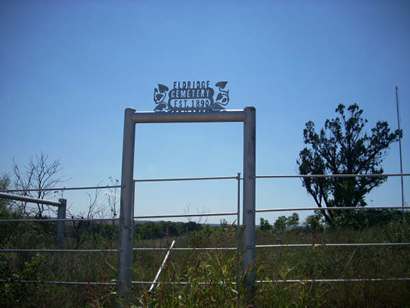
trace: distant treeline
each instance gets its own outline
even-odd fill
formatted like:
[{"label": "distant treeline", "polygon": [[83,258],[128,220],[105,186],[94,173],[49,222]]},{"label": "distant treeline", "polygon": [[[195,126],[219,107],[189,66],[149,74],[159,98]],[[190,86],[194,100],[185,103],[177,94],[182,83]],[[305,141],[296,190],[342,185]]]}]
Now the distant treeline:
[{"label": "distant treeline", "polygon": [[189,232],[201,230],[202,225],[191,221],[186,223],[182,222],[160,221],[157,222],[145,222],[137,223],[135,227],[135,234],[138,239],[150,239],[161,238],[169,236],[173,237],[182,235]]},{"label": "distant treeline", "polygon": [[366,228],[377,226],[383,226],[392,223],[406,222],[410,221],[410,212],[406,210],[386,209],[372,209],[370,206],[365,209],[361,208],[357,210],[344,211],[338,214],[330,224],[325,220],[322,211],[315,211],[314,215],[307,216],[304,223],[300,223],[298,214],[294,213],[289,216],[279,216],[272,224],[267,220],[261,217],[260,220],[259,229],[263,231],[283,232],[295,229],[304,229],[312,231],[322,231],[325,229],[336,229],[341,228],[357,230],[362,230]]},{"label": "distant treeline", "polygon": [[[186,222],[157,221],[155,222],[137,222],[134,227],[134,238],[137,240],[159,239],[167,237],[177,237],[194,231],[198,231],[202,229],[203,225],[193,222]],[[87,237],[92,237],[95,239],[96,236],[104,238],[115,239],[119,237],[119,227],[118,222],[106,223],[88,221],[84,220],[85,221],[68,222],[65,227],[66,235],[78,244],[74,245],[80,247]]]}]

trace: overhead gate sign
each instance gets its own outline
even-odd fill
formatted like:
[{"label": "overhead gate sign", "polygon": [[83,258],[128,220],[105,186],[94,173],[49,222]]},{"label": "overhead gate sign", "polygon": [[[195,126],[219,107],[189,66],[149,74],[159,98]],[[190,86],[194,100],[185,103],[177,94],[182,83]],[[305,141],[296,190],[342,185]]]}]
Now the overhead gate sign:
[{"label": "overhead gate sign", "polygon": [[221,81],[217,82],[213,85],[210,81],[174,81],[171,89],[167,86],[163,84],[159,84],[154,90],[153,98],[156,105],[154,109],[155,112],[199,112],[220,111],[225,109],[225,107],[229,102],[229,90],[226,89],[227,81]]}]

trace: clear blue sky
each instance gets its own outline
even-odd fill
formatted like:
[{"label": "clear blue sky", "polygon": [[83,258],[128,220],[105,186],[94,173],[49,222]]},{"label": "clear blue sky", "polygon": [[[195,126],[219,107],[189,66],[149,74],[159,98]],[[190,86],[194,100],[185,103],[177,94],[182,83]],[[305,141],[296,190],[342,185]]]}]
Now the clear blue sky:
[{"label": "clear blue sky", "polygon": [[[257,108],[257,174],[293,174],[297,172],[296,159],[302,144],[302,131],[305,121],[312,120],[321,125],[326,118],[333,116],[336,104],[358,102],[372,126],[377,120],[386,120],[396,128],[394,85],[400,88],[402,126],[404,130],[403,148],[405,172],[410,162],[410,106],[410,3],[406,1],[120,1],[0,1],[0,133],[1,139],[0,172],[11,172],[12,159],[24,164],[34,154],[43,152],[62,163],[67,186],[105,184],[109,176],[120,178],[123,114],[127,106],[143,111],[153,109],[153,89],[158,82],[166,84],[180,80],[228,80],[232,108],[242,108],[251,104]],[[239,124],[164,125],[137,126],[135,178],[191,176],[233,175],[242,170],[242,130]],[[135,214],[144,214],[228,210],[235,209],[235,183],[145,184],[137,186]],[[258,182],[256,203],[259,208],[313,204],[297,180]],[[370,198],[369,204],[400,205],[399,182],[396,178],[377,190]],[[399,171],[398,147],[395,143],[385,161],[385,172]],[[76,211],[84,209],[87,199],[84,194],[65,194]],[[410,196],[410,181],[406,180],[406,201]]]}]

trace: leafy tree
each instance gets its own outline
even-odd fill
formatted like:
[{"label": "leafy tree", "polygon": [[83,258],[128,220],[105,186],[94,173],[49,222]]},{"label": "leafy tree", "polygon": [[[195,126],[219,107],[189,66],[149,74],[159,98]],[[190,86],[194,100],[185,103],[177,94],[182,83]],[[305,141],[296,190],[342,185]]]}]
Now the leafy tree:
[{"label": "leafy tree", "polygon": [[324,230],[323,229],[323,226],[321,221],[322,221],[320,213],[319,215],[315,214],[316,215],[311,215],[307,217],[306,216],[306,221],[305,223],[306,227],[312,231],[316,231],[315,232]]},{"label": "leafy tree", "polygon": [[[12,212],[10,209],[10,201],[5,199],[1,199],[0,197],[0,217],[4,219],[4,218],[8,218],[12,217]],[[8,176],[6,175],[2,175],[4,176],[0,176],[0,191],[8,189],[10,184],[10,180]]]},{"label": "leafy tree", "polygon": [[203,227],[199,224],[194,222],[190,222],[186,223],[180,222],[161,221],[157,222],[142,222],[136,224],[135,233],[137,238],[142,239],[150,239],[163,238],[169,236],[178,236],[194,231],[200,230]]},{"label": "leafy tree", "polygon": [[272,227],[269,222],[269,221],[263,218],[260,218],[260,230],[266,230],[264,231],[271,230],[272,228]]},{"label": "leafy tree", "polygon": [[275,221],[273,227],[274,225],[274,230],[277,232],[284,232],[286,229],[286,223],[287,219],[286,216],[279,216]]},{"label": "leafy tree", "polygon": [[[346,108],[342,103],[336,109],[337,117],[326,120],[324,127],[317,133],[313,121],[307,122],[303,132],[305,147],[301,150],[297,161],[300,174],[304,175],[319,174],[356,174],[363,175],[383,173],[382,162],[387,150],[391,144],[401,138],[401,130],[391,131],[387,122],[383,121],[377,122],[375,127],[368,132],[364,131],[367,120],[362,117],[363,111],[357,104],[353,104]],[[312,197],[319,208],[344,207],[361,207],[366,205],[365,196],[374,188],[386,181],[386,176],[376,177],[340,178],[303,178],[303,185]],[[346,211],[321,211],[327,223],[331,225],[349,220],[354,213]]]},{"label": "leafy tree", "polygon": [[288,228],[293,228],[297,226],[298,226],[299,222],[299,217],[297,213],[293,213],[292,215],[287,217],[286,226]]},{"label": "leafy tree", "polygon": [[293,213],[293,214],[287,217],[285,216],[279,216],[274,223],[273,227],[276,232],[283,232],[289,229],[291,229],[299,225],[299,217],[297,213]]}]

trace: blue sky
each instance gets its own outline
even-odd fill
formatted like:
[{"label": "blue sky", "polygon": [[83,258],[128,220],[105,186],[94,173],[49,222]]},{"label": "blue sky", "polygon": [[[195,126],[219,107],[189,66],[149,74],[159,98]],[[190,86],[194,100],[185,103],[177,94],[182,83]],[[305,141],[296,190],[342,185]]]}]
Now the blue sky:
[{"label": "blue sky", "polygon": [[[43,152],[63,163],[64,186],[106,184],[109,176],[120,179],[123,113],[127,106],[143,111],[153,110],[153,89],[159,82],[170,85],[173,81],[194,80],[229,81],[231,108],[241,108],[252,105],[257,108],[257,174],[293,174],[297,172],[296,158],[302,146],[302,130],[306,121],[312,120],[321,126],[326,118],[333,116],[336,104],[358,102],[372,126],[377,120],[387,120],[395,128],[394,85],[400,88],[402,127],[404,131],[403,148],[405,172],[410,162],[410,145],[407,133],[410,129],[410,58],[410,5],[407,1],[101,1],[1,1],[0,6],[0,131],[1,137],[0,172],[11,172],[13,158],[21,164],[37,153]],[[158,177],[233,175],[242,170],[242,129],[240,124],[166,124],[138,126],[136,135],[135,178]],[[235,183],[145,184],[136,187],[136,215],[204,211],[228,211],[235,208]],[[257,208],[313,204],[297,180],[258,181],[257,192]],[[400,205],[399,180],[393,179],[369,196],[369,204]],[[398,147],[395,143],[385,160],[385,172],[399,172]],[[84,193],[66,193],[72,208],[77,212],[85,209],[87,199]],[[409,197],[409,180],[405,180],[407,201]]]}]

